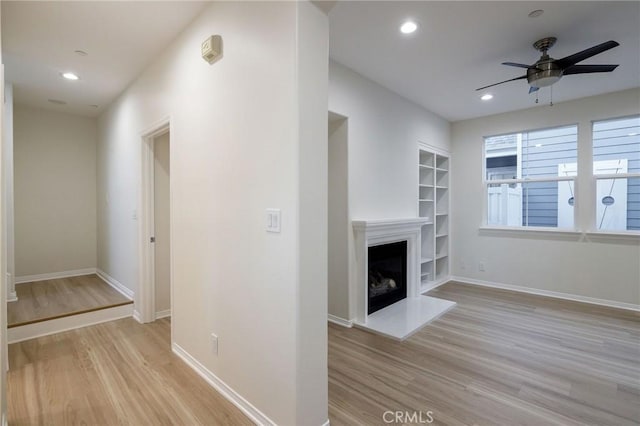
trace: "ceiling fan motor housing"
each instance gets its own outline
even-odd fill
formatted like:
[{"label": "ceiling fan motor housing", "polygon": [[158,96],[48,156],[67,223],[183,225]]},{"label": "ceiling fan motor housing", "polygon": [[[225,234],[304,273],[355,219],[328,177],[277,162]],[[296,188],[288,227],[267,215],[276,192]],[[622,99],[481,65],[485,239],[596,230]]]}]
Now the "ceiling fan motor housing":
[{"label": "ceiling fan motor housing", "polygon": [[549,57],[548,55],[544,55],[533,67],[527,69],[527,80],[530,86],[538,88],[550,86],[556,82],[562,77],[563,71],[556,63],[554,59]]}]

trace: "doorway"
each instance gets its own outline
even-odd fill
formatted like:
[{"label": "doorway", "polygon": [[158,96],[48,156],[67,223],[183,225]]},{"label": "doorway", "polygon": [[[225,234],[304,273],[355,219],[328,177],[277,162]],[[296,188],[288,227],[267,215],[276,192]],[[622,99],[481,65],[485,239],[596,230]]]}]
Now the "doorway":
[{"label": "doorway", "polygon": [[154,154],[154,206],[153,210],[154,220],[154,240],[153,245],[154,251],[155,319],[163,318],[171,315],[171,304],[170,285],[171,281],[170,242],[170,190],[170,134],[167,132],[155,138],[153,150]]},{"label": "doorway", "polygon": [[171,316],[172,296],[171,214],[172,207],[171,196],[171,136],[169,119],[165,119],[143,134],[142,139],[142,149],[139,228],[139,290],[136,295],[136,310],[134,315],[139,322],[146,323]]}]

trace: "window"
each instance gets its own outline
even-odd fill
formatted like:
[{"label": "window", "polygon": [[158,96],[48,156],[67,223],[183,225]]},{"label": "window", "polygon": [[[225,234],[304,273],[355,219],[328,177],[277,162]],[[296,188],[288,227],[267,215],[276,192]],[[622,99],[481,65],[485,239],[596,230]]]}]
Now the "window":
[{"label": "window", "polygon": [[577,173],[577,125],[488,137],[485,139],[485,182],[487,194],[487,224],[493,226],[574,228],[575,181]]},{"label": "window", "polygon": [[596,182],[596,229],[612,231],[640,231],[640,116],[634,117],[593,122],[593,171]]}]

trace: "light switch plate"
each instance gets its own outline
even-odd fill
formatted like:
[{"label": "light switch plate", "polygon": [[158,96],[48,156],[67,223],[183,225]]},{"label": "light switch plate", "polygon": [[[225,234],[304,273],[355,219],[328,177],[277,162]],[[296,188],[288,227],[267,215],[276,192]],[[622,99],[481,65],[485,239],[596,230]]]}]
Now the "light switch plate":
[{"label": "light switch plate", "polygon": [[267,232],[272,232],[277,233],[281,232],[281,209],[266,209],[266,228]]}]

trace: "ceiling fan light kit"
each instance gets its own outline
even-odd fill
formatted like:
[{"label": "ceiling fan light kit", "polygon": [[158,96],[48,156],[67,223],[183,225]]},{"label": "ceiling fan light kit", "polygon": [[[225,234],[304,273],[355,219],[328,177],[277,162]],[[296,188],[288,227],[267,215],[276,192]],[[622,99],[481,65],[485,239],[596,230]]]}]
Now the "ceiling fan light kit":
[{"label": "ceiling fan light kit", "polygon": [[532,65],[523,64],[511,62],[503,62],[504,65],[521,68],[525,68],[527,71],[525,75],[476,89],[481,90],[508,82],[522,79],[526,79],[530,86],[529,93],[535,92],[540,88],[550,86],[560,80],[564,75],[609,72],[613,71],[618,65],[576,65],[580,62],[617,46],[620,44],[611,40],[576,53],[561,59],[555,59],[549,56],[547,52],[558,40],[554,37],[547,37],[536,41],[532,46],[543,54],[540,59]]}]

